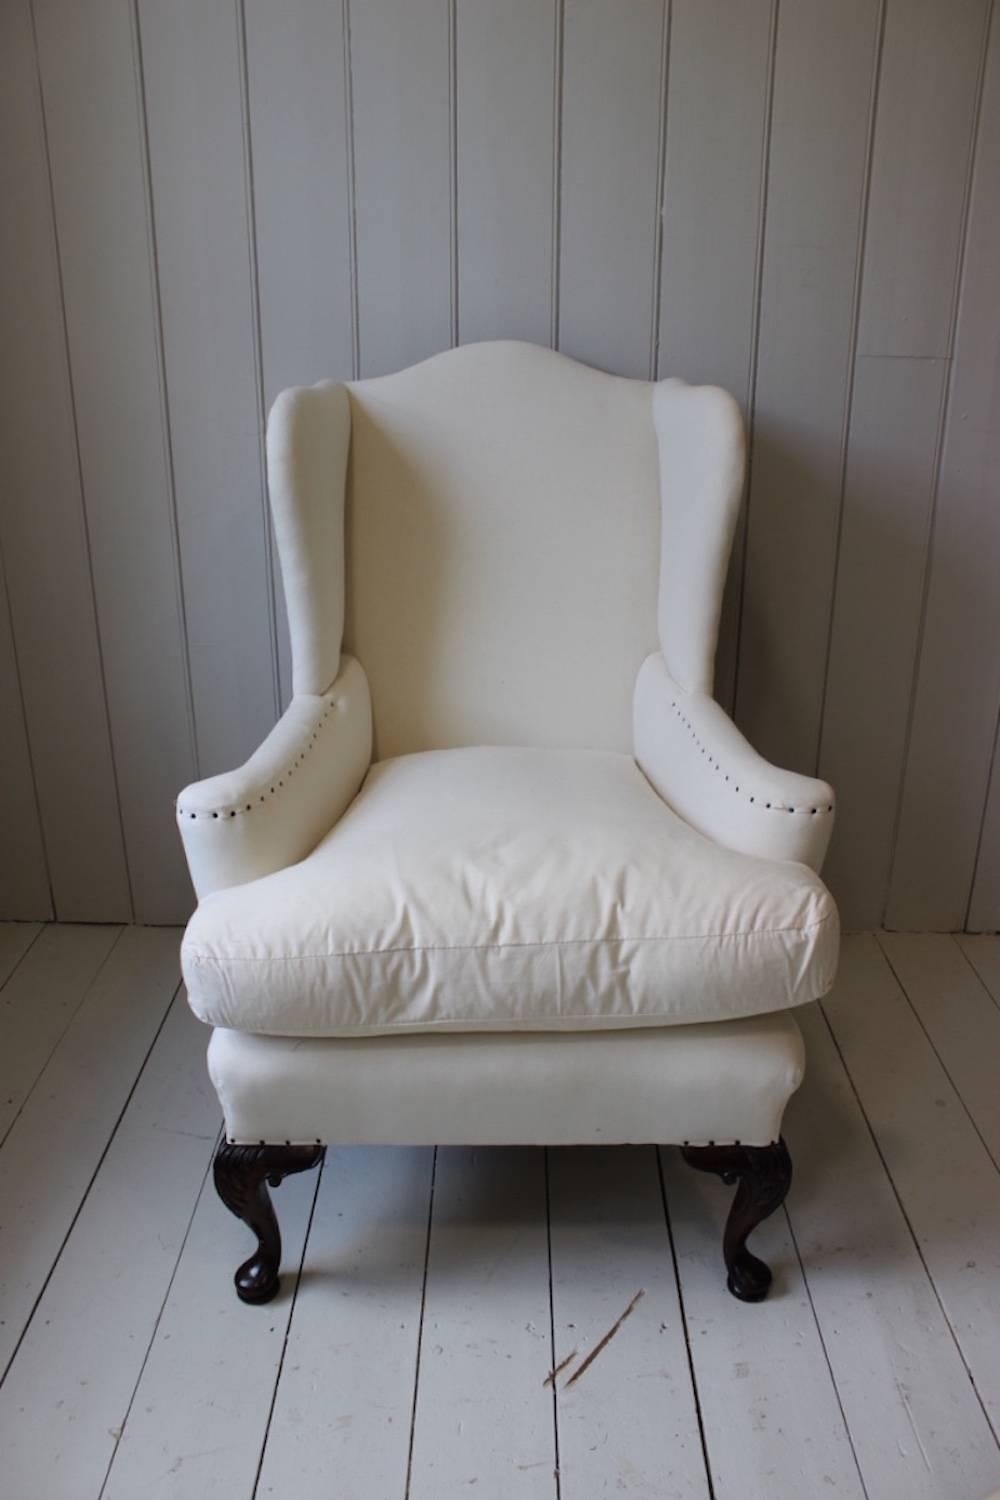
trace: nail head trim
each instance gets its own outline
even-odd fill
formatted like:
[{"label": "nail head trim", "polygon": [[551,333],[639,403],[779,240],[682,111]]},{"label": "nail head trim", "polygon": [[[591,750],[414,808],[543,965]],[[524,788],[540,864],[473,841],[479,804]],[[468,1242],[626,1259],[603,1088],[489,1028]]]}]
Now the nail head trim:
[{"label": "nail head trim", "polygon": [[[808,816],[829,815],[834,812],[834,804],[798,807],[791,805],[776,804],[769,801],[759,804],[755,795],[749,795],[749,803],[770,810]],[[706,756],[708,750],[699,737],[693,725],[678,705],[677,700],[671,700],[671,710],[685,727],[699,749],[702,756]],[[708,763],[718,773],[723,774],[724,782],[732,786],[736,794],[741,794],[740,784],[731,783],[729,774],[723,773],[720,763],[713,756],[707,755]]]},{"label": "nail head trim", "polygon": [[[302,764],[312,748],[318,742],[320,731],[343,701],[342,696],[328,701],[315,728],[310,735],[304,749],[293,759],[280,777],[260,794],[256,805],[263,804],[285,786],[285,781],[290,779],[295,769]],[[184,808],[178,804],[176,810],[178,819],[201,820],[227,818],[232,819],[252,811],[255,804],[251,801],[242,802],[238,805],[225,807],[213,810],[199,811]]]}]

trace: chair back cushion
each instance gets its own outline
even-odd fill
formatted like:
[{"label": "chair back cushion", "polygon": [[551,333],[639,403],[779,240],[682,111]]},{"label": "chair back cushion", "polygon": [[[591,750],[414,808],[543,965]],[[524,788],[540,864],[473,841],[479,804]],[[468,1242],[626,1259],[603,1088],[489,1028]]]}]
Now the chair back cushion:
[{"label": "chair back cushion", "polygon": [[631,751],[631,693],[641,660],[656,648],[660,517],[658,460],[650,384],[602,374],[548,350],[521,343],[490,343],[454,349],[400,373],[352,383],[348,485],[345,649],[362,661],[372,688],[376,757],[473,744],[566,746]]}]

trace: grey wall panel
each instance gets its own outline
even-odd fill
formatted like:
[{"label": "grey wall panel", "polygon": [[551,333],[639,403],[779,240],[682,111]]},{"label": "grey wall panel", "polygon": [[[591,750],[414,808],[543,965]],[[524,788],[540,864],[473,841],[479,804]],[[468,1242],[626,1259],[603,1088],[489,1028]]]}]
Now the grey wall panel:
[{"label": "grey wall panel", "polygon": [[363,0],[352,5],[350,34],[357,238],[359,353],[361,374],[374,375],[402,368],[449,346],[452,341],[452,289],[454,264],[451,21],[449,0]]},{"label": "grey wall panel", "polygon": [[177,792],[196,772],[165,418],[140,84],[133,12],[125,0],[89,0],[69,7],[56,0],[40,0],[35,9],[78,427],[79,447],[122,813],[136,916],[141,921],[177,921],[190,909],[192,898],[172,807]]},{"label": "grey wall panel", "polygon": [[231,0],[182,0],[167,6],[144,0],[139,5],[170,430],[193,697],[201,773],[212,774],[242,762],[274,723],[277,702],[264,475],[242,105],[243,69],[237,11]]},{"label": "grey wall panel", "polygon": [[920,628],[926,562],[963,225],[985,33],[986,4],[967,0],[946,8],[921,2],[888,8],[883,43],[864,258],[856,369],[819,767],[837,788],[840,810],[829,874],[849,927],[876,926],[883,918],[903,771]]},{"label": "grey wall panel", "polygon": [[736,711],[741,727],[763,755],[811,773],[817,758],[840,508],[845,422],[849,397],[858,261],[880,17],[878,0],[854,0],[832,7],[823,0],[792,0],[779,10],[754,410],[752,464]]},{"label": "grey wall panel", "polygon": [[654,318],[662,164],[660,155],[665,97],[666,0],[632,0],[626,18],[603,0],[566,0],[563,36],[558,341],[560,349],[574,357],[619,374],[648,379],[654,354],[651,332]]},{"label": "grey wall panel", "polygon": [[[327,378],[344,379],[356,374],[353,259],[353,224],[343,11],[341,4],[320,0],[288,0],[278,7],[269,0],[245,0],[246,41],[264,399],[266,409],[283,388]],[[281,700],[286,703],[291,689],[290,653],[280,578],[276,561],[274,577]]]},{"label": "grey wall panel", "polygon": [[265,402],[268,407],[282,388],[326,378],[350,378],[353,372],[352,210],[350,193],[343,18],[341,5],[323,0],[291,0],[277,8],[267,0],[246,0],[246,34]]},{"label": "grey wall panel", "polygon": [[46,920],[53,915],[24,718],[3,571],[0,567],[0,821],[3,831],[0,846],[0,909],[5,920]]},{"label": "grey wall panel", "polygon": [[[79,475],[43,124],[28,0],[12,0],[0,8],[0,177],[4,219],[0,251],[0,407],[4,415],[4,475],[0,527],[26,717],[56,913],[61,919],[76,921],[128,921],[131,907],[108,723]],[[46,913],[50,896],[36,873],[25,877],[36,915]],[[16,795],[28,820],[34,818],[34,797],[20,786]],[[20,706],[10,705],[10,735],[19,734]],[[30,872],[33,858],[24,852],[19,862]]]},{"label": "grey wall panel", "polygon": [[888,0],[879,97],[877,141],[873,162],[858,350],[864,354],[935,357],[948,353],[967,184],[967,165],[990,0]]},{"label": "grey wall panel", "polygon": [[1000,772],[993,738],[998,707],[997,298],[1000,210],[996,17],[984,76],[989,0],[473,0],[35,0],[39,92],[29,0],[11,0],[0,21],[0,119],[15,147],[0,165],[8,228],[0,248],[0,409],[6,480],[0,537],[8,568],[10,619],[0,618],[0,689],[11,706],[0,728],[9,839],[0,870],[0,916],[46,914],[49,876],[60,916],[123,918],[176,920],[191,906],[170,804],[188,777],[241,759],[291,692],[288,637],[263,494],[262,415],[283,386],[401,367],[459,339],[527,337],[614,370],[718,382],[734,392],[751,421],[751,489],[724,605],[716,691],[764,753],[835,780],[841,810],[828,873],[851,924],[893,924],[947,926],[970,925],[1000,926]]},{"label": "grey wall panel", "polygon": [[839,901],[844,925],[852,929],[879,926],[886,896],[922,600],[923,579],[946,370],[945,360],[861,358],[857,360],[832,645],[819,771],[833,783],[837,796],[837,821],[825,875]]},{"label": "grey wall panel", "polygon": [[[963,927],[974,873],[1000,697],[1000,288],[1000,25],[993,23],[974,172],[947,421],[938,486],[925,617],[899,827],[886,920],[892,927],[949,930]],[[975,904],[980,924],[990,903],[988,870],[1000,860],[1000,826],[985,841]],[[1000,927],[1000,879],[996,878],[992,907]]]},{"label": "grey wall panel", "polygon": [[755,316],[755,299],[772,37],[772,0],[752,0],[734,7],[728,0],[673,0],[670,20],[662,242],[658,374],[724,385],[746,406],[749,397]]},{"label": "grey wall panel", "polygon": [[504,336],[548,344],[553,337],[554,279],[555,132],[558,115],[557,24],[560,0],[459,0],[456,26],[458,270],[458,337],[463,343]]},{"label": "grey wall panel", "polygon": [[[670,8],[660,286],[656,373],[722,385],[734,394],[749,414],[757,315],[757,298],[775,13],[774,0],[750,0],[735,7],[726,0],[674,0]],[[741,516],[724,597],[716,669],[716,692],[729,709],[734,698],[743,568],[744,520]]]}]

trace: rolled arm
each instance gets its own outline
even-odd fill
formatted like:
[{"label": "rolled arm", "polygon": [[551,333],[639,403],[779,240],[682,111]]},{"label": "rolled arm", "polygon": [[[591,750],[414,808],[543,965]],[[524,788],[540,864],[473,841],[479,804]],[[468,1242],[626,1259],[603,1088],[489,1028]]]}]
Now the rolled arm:
[{"label": "rolled arm", "polygon": [[834,821],[834,795],[826,782],[775,767],[756,753],[719,705],[707,694],[686,692],[672,680],[662,656],[656,653],[643,663],[636,682],[633,722],[636,761],[662,798],[687,822],[722,846],[768,859],[799,861],[819,872],[827,849]]},{"label": "rolled arm", "polygon": [[198,897],[275,872],[303,858],[333,826],[356,793],[368,769],[371,755],[371,702],[365,671],[354,659],[344,655],[339,676],[325,694],[296,696],[264,742],[241,768],[188,786],[177,799],[177,818],[192,879]]}]

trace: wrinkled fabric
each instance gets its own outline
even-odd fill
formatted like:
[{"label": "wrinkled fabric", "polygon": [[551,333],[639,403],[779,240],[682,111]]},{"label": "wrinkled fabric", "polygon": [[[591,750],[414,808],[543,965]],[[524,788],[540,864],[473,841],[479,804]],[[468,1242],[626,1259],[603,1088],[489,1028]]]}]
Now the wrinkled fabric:
[{"label": "wrinkled fabric", "polygon": [[420,1031],[580,1030],[672,1025],[753,1016],[806,1002],[826,992],[834,978],[839,933],[835,905],[818,876],[801,864],[760,859],[718,846],[681,820],[656,794],[630,756],[610,752],[466,747],[399,757],[373,765],[356,799],[315,850],[295,866],[204,898],[185,935],[181,959],[193,1010],[213,1025],[270,1035],[329,1037]]}]

